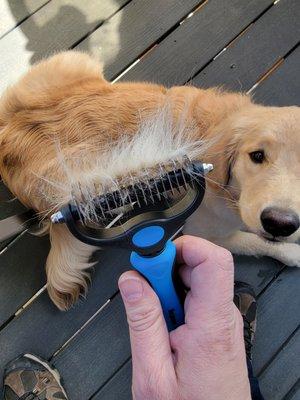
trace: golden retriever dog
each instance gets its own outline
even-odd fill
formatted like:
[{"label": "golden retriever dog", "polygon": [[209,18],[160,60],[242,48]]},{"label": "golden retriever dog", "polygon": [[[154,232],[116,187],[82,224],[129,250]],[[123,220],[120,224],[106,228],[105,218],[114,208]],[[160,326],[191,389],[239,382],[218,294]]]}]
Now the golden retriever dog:
[{"label": "golden retriever dog", "polygon": [[173,160],[180,162],[185,156],[215,165],[208,177],[206,194],[202,205],[186,224],[185,232],[199,235],[223,246],[235,253],[258,256],[270,256],[290,266],[300,266],[300,220],[300,109],[296,107],[266,107],[254,103],[248,95],[225,92],[215,88],[206,90],[188,86],[168,88],[150,83],[109,83],[102,77],[100,65],[86,54],[71,51],[56,55],[36,65],[18,82],[4,93],[0,102],[0,173],[4,182],[23,204],[35,210],[48,225],[51,243],[51,248],[47,261],[48,290],[51,298],[62,311],[71,306],[86,289],[91,255],[96,248],[78,242],[64,225],[52,225],[48,216],[69,202],[76,201],[86,204],[86,215],[92,214],[92,199],[99,194],[111,190],[117,182],[126,183],[126,176],[139,175],[146,170],[155,175],[155,166]]}]

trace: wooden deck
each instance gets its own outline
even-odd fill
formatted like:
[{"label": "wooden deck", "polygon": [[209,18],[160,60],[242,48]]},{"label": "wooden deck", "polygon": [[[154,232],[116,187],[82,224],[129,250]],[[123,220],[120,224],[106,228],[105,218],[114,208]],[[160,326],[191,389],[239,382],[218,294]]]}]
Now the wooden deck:
[{"label": "wooden deck", "polygon": [[[73,48],[84,50],[99,57],[104,63],[104,73],[109,80],[146,80],[170,85],[190,83],[202,87],[221,85],[237,90],[248,91],[260,102],[273,105],[300,105],[300,22],[300,0],[218,0],[88,0],[0,0],[0,92],[30,67],[32,63],[56,51]],[[12,240],[0,244],[0,363],[1,376],[5,364],[20,353],[33,352],[51,361],[60,371],[71,400],[87,400],[130,399],[131,369],[130,349],[125,315],[121,299],[117,290],[117,277],[128,267],[128,254],[123,251],[101,254],[87,299],[67,313],[61,313],[50,302],[46,293],[44,265],[49,247],[48,238],[36,238],[24,232]],[[236,257],[236,279],[245,280],[255,287],[259,304],[258,328],[254,352],[254,363],[266,400],[300,400],[300,293],[300,270],[286,267],[273,260]],[[0,188],[0,220],[23,209],[17,201],[10,201],[11,196],[2,184]]]}]

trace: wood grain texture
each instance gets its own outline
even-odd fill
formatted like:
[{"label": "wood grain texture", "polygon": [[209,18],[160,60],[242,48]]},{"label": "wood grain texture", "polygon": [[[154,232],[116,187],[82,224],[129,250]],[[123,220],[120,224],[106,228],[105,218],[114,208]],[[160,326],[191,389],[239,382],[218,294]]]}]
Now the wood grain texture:
[{"label": "wood grain texture", "polygon": [[263,373],[260,378],[261,389],[266,399],[279,400],[285,399],[285,395],[289,392],[290,388],[299,380],[300,370],[299,344],[300,342],[300,328],[297,331],[284,346],[273,361]]},{"label": "wood grain texture", "polygon": [[268,362],[272,359],[279,348],[283,345],[290,335],[297,327],[300,323],[300,298],[299,294],[300,280],[300,269],[287,267],[261,296],[258,300],[258,315],[256,339],[254,349],[254,368],[256,373],[259,374]]},{"label": "wood grain texture", "polygon": [[206,3],[192,17],[188,19],[174,31],[164,39],[161,43],[150,52],[131,70],[122,77],[122,80],[145,80],[152,81],[164,84],[168,86],[182,84],[188,80],[193,76],[202,68],[231,41],[248,25],[264,11],[268,7],[272,4],[273,0],[253,0],[249,1],[231,0],[211,0]]},{"label": "wood grain texture", "polygon": [[300,9],[298,0],[282,0],[272,7],[260,18],[252,25],[229,47],[204,69],[193,79],[192,84],[203,87],[217,86],[221,85],[228,89],[242,91],[247,91],[258,81],[260,77],[270,69],[273,65],[293,48],[299,40],[300,36]]},{"label": "wood grain texture", "polygon": [[0,221],[3,219],[8,217],[22,212],[26,210],[26,209],[14,196],[1,181],[0,186]]},{"label": "wood grain texture", "polygon": [[299,78],[300,62],[300,46],[298,46],[271,75],[271,79],[267,79],[259,84],[259,85],[253,92],[255,100],[264,104],[278,106],[300,105],[300,82]]},{"label": "wood grain texture", "polygon": [[300,400],[300,377],[297,382],[291,389],[285,397],[284,400]]},{"label": "wood grain texture", "polygon": [[252,286],[255,291],[256,295],[259,295],[262,291],[270,282],[273,278],[276,275],[283,269],[283,265],[277,261],[273,259],[267,257],[259,258],[244,256],[234,256],[235,266],[235,281],[241,281],[246,282]]},{"label": "wood grain texture", "polygon": [[118,370],[116,374],[112,376],[110,380],[93,396],[92,395],[91,400],[131,400],[132,398],[131,388],[132,378],[132,364],[130,359]]},{"label": "wood grain texture", "polygon": [[[120,274],[125,270],[129,270],[128,252],[121,250],[112,251],[102,251],[98,256],[100,260],[98,264],[94,267],[94,272],[92,275],[92,283],[87,296],[87,300],[83,300],[72,309],[67,312],[60,312],[53,304],[48,297],[47,293],[44,293],[40,296],[17,317],[10,322],[5,328],[0,331],[0,382],[2,382],[3,369],[6,363],[20,354],[26,352],[31,352],[37,354],[46,359],[48,359],[98,311],[104,303],[116,293],[117,289],[117,281]],[[29,285],[32,278],[26,278]],[[72,377],[76,380],[76,374]],[[37,252],[34,249],[33,255]],[[11,269],[13,264],[9,264]]]},{"label": "wood grain texture", "polygon": [[199,4],[201,0],[165,0],[160,2],[158,7],[158,1],[140,0],[138,2],[132,1],[119,12],[111,18],[75,48],[80,50],[86,48],[88,42],[89,52],[102,62],[104,66],[104,74],[107,79],[111,79],[118,74],[150,46],[154,43],[171,28],[190,12],[193,8]]},{"label": "wood grain texture", "polygon": [[46,283],[45,272],[45,262],[49,249],[49,241],[47,237],[36,237],[26,234],[24,238],[19,240],[15,245],[0,256],[0,326],[8,319],[42,287]]},{"label": "wood grain texture", "polygon": [[[0,73],[0,92],[26,72],[31,65],[39,60],[56,52],[68,49],[97,27],[121,8],[129,0],[101,0],[101,6],[98,0],[91,0],[84,2],[80,0],[52,0],[43,7],[19,26],[0,40],[0,52],[1,56]],[[87,42],[83,50],[89,52],[89,43]]]},{"label": "wood grain texture", "polygon": [[[26,210],[24,206],[20,203],[6,187],[1,181],[0,186],[0,225],[2,219],[21,213]],[[6,247],[14,238],[15,236],[7,240],[0,242],[0,251]],[[1,231],[1,226],[0,229]]]},{"label": "wood grain texture", "polygon": [[25,18],[27,18],[38,9],[48,2],[48,0],[0,0],[0,15],[1,19],[0,28],[0,39],[5,34],[11,30],[17,25],[21,23]]},{"label": "wood grain texture", "polygon": [[[61,373],[67,393],[72,400],[78,400],[87,399],[96,392],[99,386],[103,385],[118,368],[123,363],[130,357],[130,347],[126,316],[122,300],[120,295],[117,295],[89,325],[86,329],[81,332],[72,342],[55,357],[52,361]],[[76,371],[76,379],[74,379],[74,371]]]}]

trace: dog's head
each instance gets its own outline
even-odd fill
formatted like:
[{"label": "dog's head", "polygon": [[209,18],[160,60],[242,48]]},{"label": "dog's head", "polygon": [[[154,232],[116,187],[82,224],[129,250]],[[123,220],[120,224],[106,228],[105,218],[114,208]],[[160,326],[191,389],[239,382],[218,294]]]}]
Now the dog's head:
[{"label": "dog's head", "polygon": [[225,127],[231,131],[231,141],[229,162],[230,166],[228,186],[229,190],[236,190],[239,212],[244,223],[249,230],[269,240],[282,241],[299,241],[300,235],[300,107],[265,107],[252,104],[251,106],[244,108],[229,119],[229,126]]}]

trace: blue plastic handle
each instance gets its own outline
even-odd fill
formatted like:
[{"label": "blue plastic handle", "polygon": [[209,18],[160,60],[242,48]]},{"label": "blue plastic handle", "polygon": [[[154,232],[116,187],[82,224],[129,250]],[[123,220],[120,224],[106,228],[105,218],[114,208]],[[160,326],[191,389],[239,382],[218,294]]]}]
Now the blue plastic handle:
[{"label": "blue plastic handle", "polygon": [[184,315],[183,308],[176,292],[173,281],[173,267],[175,262],[176,250],[174,243],[169,240],[162,252],[155,256],[151,257],[142,256],[135,252],[131,253],[130,260],[133,268],[143,275],[149,282],[159,298],[161,303],[163,312],[169,332],[184,323]]}]

